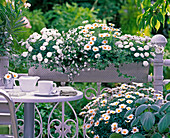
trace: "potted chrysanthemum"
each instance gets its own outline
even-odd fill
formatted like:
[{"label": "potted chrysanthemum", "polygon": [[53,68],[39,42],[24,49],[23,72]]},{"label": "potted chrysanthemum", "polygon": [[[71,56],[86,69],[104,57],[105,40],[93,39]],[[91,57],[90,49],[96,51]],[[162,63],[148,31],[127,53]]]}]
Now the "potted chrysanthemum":
[{"label": "potted chrysanthemum", "polygon": [[[41,32],[41,34],[35,33],[29,37],[25,42],[21,43],[29,50],[22,54],[22,59],[27,59],[29,67],[40,64],[44,67],[48,68],[52,70],[55,69],[62,72],[67,74],[68,76],[65,81],[68,81],[68,77],[70,78],[74,78],[74,81],[81,81],[82,77],[80,72],[84,71],[88,73],[84,75],[89,77],[84,81],[90,80],[88,81],[99,81],[105,77],[99,75],[104,74],[99,71],[92,79],[88,76],[93,76],[94,72],[88,75],[91,70],[110,70],[106,68],[110,66],[116,67],[112,70],[119,73],[115,75],[113,72],[109,73],[114,75],[111,76],[112,78],[120,76],[131,78],[135,75],[133,70],[134,66],[130,65],[129,67],[125,65],[124,70],[120,68],[124,64],[134,63],[138,63],[138,70],[140,73],[142,66],[145,68],[149,65],[149,58],[153,58],[154,54],[153,52],[154,50],[150,42],[150,38],[146,36],[142,37],[138,36],[125,35],[121,35],[120,29],[114,27],[114,24],[108,24],[101,23],[101,20],[97,20],[96,22],[91,24],[86,21],[84,21],[82,26],[72,29],[67,32],[58,33],[58,31],[53,29],[48,29],[44,28]],[[130,74],[126,72],[132,70]],[[106,78],[105,80],[113,81]],[[148,68],[146,72],[146,75],[148,72]]]},{"label": "potted chrysanthemum", "polygon": [[[85,116],[84,131],[84,135],[88,136],[92,138],[104,138],[125,137],[130,136],[135,137],[144,137],[144,136],[149,138],[155,135],[156,136],[161,138],[163,136],[168,136],[169,129],[170,123],[164,124],[168,118],[169,114],[170,102],[164,100],[162,94],[154,94],[154,89],[150,87],[148,88],[143,87],[143,83],[134,83],[130,85],[124,84],[118,87],[110,89],[107,89],[107,92],[102,94],[98,97],[93,97],[93,100],[88,103],[82,110],[83,110],[79,115]],[[159,100],[162,99],[164,104],[159,105]]]}]

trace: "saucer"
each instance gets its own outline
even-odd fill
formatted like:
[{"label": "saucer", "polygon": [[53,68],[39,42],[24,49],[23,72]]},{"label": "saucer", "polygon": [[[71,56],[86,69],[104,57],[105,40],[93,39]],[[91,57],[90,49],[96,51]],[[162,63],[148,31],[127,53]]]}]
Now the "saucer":
[{"label": "saucer", "polygon": [[56,93],[54,94],[50,93],[52,94],[46,93],[40,93],[36,92],[38,93],[34,93],[34,97],[35,96],[48,97],[58,96],[60,95]]}]

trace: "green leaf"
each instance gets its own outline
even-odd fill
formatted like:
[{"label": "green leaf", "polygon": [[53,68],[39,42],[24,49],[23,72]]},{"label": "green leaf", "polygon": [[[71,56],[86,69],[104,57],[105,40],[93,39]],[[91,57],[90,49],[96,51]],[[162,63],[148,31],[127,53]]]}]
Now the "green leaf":
[{"label": "green leaf", "polygon": [[136,117],[141,114],[144,110],[148,108],[148,105],[144,104],[142,105],[141,105],[136,109],[135,114]]},{"label": "green leaf", "polygon": [[169,83],[165,85],[166,90],[170,90],[170,83]]},{"label": "green leaf", "polygon": [[143,104],[149,99],[145,98],[141,98],[137,100],[136,99],[135,103]]},{"label": "green leaf", "polygon": [[114,133],[110,135],[109,138],[123,138],[123,136],[122,135],[117,133]]},{"label": "green leaf", "polygon": [[164,111],[170,107],[170,102],[168,102],[162,106],[159,111],[159,112],[163,112]]},{"label": "green leaf", "polygon": [[136,117],[138,118],[135,117],[131,123],[131,127],[136,126],[138,123],[140,119],[140,116]]},{"label": "green leaf", "polygon": [[145,138],[145,136],[143,136],[143,135],[139,133],[137,133],[133,134],[130,138]]},{"label": "green leaf", "polygon": [[136,108],[131,108],[133,109],[129,110],[125,113],[124,118],[126,118],[131,114],[132,114],[135,109]]},{"label": "green leaf", "polygon": [[141,116],[140,121],[145,131],[149,131],[151,129],[155,122],[155,117],[153,113],[149,112],[144,112]]},{"label": "green leaf", "polygon": [[155,27],[157,22],[157,20],[156,16],[153,16],[152,20],[151,23],[152,21],[152,26]]},{"label": "green leaf", "polygon": [[158,128],[159,132],[163,133],[170,125],[170,113],[168,113],[162,118],[161,119],[158,124]]},{"label": "green leaf", "polygon": [[158,21],[162,23],[163,21],[163,16],[160,11],[157,15],[157,17]]},{"label": "green leaf", "polygon": [[160,107],[158,105],[154,104],[153,105],[152,104],[150,108],[156,111],[159,111]]},{"label": "green leaf", "polygon": [[155,26],[156,30],[158,31],[160,27],[160,23],[157,19],[157,22]]},{"label": "green leaf", "polygon": [[154,133],[156,134],[153,134],[151,138],[162,138],[162,136],[158,133]]}]

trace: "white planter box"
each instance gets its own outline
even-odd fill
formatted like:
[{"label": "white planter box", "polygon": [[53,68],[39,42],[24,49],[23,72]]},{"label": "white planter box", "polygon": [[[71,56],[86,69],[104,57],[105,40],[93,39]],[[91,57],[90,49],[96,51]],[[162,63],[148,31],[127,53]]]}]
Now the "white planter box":
[{"label": "white planter box", "polygon": [[[104,70],[93,70],[91,69],[90,71],[84,70],[86,71],[81,71],[79,76],[77,75],[75,76],[73,81],[76,82],[132,82],[127,78],[122,77],[124,76],[118,77],[118,74],[114,66],[115,65],[111,65]],[[149,66],[147,67],[142,66],[142,63],[133,63],[129,64],[125,64],[119,68],[122,73],[137,77],[135,79],[131,81],[140,82],[147,82],[148,80]],[[51,71],[48,69],[44,69],[40,67],[39,66],[36,70],[33,66],[29,70],[29,75],[34,76],[36,75],[40,76],[40,79],[45,80],[52,80],[56,82],[68,82],[69,80],[67,75],[60,72],[52,71]]]}]

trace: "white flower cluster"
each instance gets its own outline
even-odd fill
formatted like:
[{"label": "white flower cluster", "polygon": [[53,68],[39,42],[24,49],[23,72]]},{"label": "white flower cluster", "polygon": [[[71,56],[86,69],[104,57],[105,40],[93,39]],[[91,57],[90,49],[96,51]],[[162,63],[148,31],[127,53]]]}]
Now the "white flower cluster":
[{"label": "white flower cluster", "polygon": [[[120,133],[123,135],[129,135],[127,134],[133,133],[140,132],[140,127],[136,126],[132,128],[131,129],[130,124],[136,116],[133,113],[129,114],[125,119],[124,117],[125,113],[133,108],[135,108],[136,104],[135,103],[137,99],[143,98],[147,99],[148,106],[150,102],[152,104],[157,100],[163,99],[162,94],[154,94],[155,90],[154,89],[150,87],[148,88],[144,88],[142,83],[135,83],[135,82],[131,85],[123,84],[119,87],[114,88],[110,89],[107,90],[108,93],[101,94],[99,97],[93,97],[93,101],[89,102],[82,110],[84,110],[78,115],[81,115],[85,116],[87,120],[88,119],[84,126],[84,128],[88,129],[94,137],[99,136],[97,137],[102,137],[102,135],[97,131],[98,129],[99,128],[107,131],[107,133]],[[149,94],[153,94],[156,98],[155,99]],[[110,130],[107,129],[110,128]]]},{"label": "white flower cluster", "polygon": [[102,23],[101,24],[101,20],[96,20],[96,22],[91,24],[87,21],[84,21],[82,26],[78,26],[77,28],[72,29],[65,33],[64,32],[60,33],[55,29],[50,29],[44,28],[41,30],[41,34],[33,33],[26,41],[21,44],[27,47],[27,51],[22,53],[22,57],[32,63],[37,64],[41,63],[49,68],[53,69],[57,66],[62,67],[62,71],[67,73],[71,76],[78,74],[79,76],[79,70],[83,70],[88,67],[88,71],[91,68],[104,69],[112,63],[115,64],[120,64],[120,60],[114,60],[116,59],[120,59],[122,58],[127,60],[121,60],[121,63],[136,62],[143,62],[144,67],[149,65],[148,59],[154,56],[154,54],[152,50],[152,46],[149,41],[150,41],[150,37],[143,37],[127,35],[121,35],[121,32],[119,28],[115,28],[113,23],[106,24]]}]

